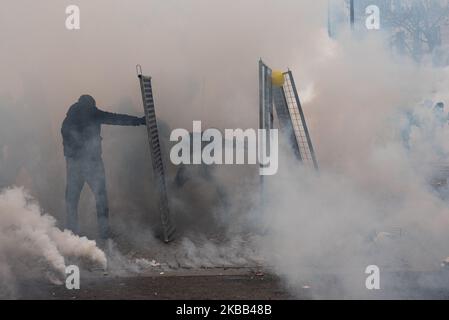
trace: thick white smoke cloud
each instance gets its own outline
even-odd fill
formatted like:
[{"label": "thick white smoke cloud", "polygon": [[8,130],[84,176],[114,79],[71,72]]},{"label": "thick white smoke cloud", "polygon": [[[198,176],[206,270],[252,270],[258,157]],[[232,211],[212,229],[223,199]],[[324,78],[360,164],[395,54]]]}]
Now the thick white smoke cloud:
[{"label": "thick white smoke cloud", "polygon": [[318,63],[299,61],[297,69],[304,64],[304,72],[299,76],[313,84],[314,93],[304,106],[312,127],[311,131],[321,168],[318,174],[300,168],[289,159],[280,164],[284,169],[278,176],[267,180],[267,196],[266,207],[262,209],[269,232],[261,244],[274,263],[275,269],[284,276],[296,291],[304,282],[315,279],[318,283],[318,274],[337,273],[351,297],[359,297],[366,292],[364,285],[364,272],[367,265],[375,264],[386,270],[437,270],[449,252],[449,208],[444,198],[447,194],[447,186],[435,187],[435,177],[445,180],[447,164],[449,140],[448,109],[438,113],[434,108],[436,101],[446,101],[448,92],[441,84],[447,82],[448,70],[415,65],[406,61],[396,62],[383,47],[381,38],[376,36],[356,40],[344,37],[338,41],[315,37],[330,54]]},{"label": "thick white smoke cloud", "polygon": [[2,191],[0,197],[0,296],[7,297],[14,293],[15,278],[30,277],[34,276],[41,277],[48,271],[60,279],[65,279],[66,258],[82,258],[87,260],[99,267],[106,268],[106,256],[96,245],[95,241],[73,235],[70,231],[62,231],[55,226],[56,221],[52,216],[43,213],[37,203],[21,188],[13,188]]},{"label": "thick white smoke cloud", "polygon": [[[263,238],[247,243],[232,242],[228,247],[212,247],[208,243],[196,245],[185,239],[177,252],[191,266],[220,264],[224,261],[240,261],[242,252],[252,258],[253,251],[264,252],[267,261],[296,288],[300,285],[304,270],[362,270],[361,266],[373,263],[432,268],[448,255],[448,209],[439,192],[429,187],[429,166],[434,162],[444,162],[449,140],[447,127],[437,125],[432,110],[421,105],[424,99],[448,101],[448,70],[418,67],[407,61],[393,61],[377,35],[355,40],[345,35],[338,41],[328,39],[326,32],[327,1],[287,0],[212,1],[208,0],[172,1],[147,0],[121,1],[75,1],[81,8],[81,30],[70,32],[64,28],[64,8],[74,1],[9,1],[8,10],[0,11],[0,47],[5,63],[0,64],[1,162],[2,185],[26,184],[46,209],[63,222],[63,182],[64,167],[59,129],[67,108],[84,92],[96,96],[99,106],[135,114],[141,113],[139,89],[133,67],[139,62],[153,76],[157,113],[170,127],[191,128],[192,120],[202,120],[205,126],[223,128],[258,127],[258,94],[257,61],[260,56],[274,69],[291,67],[299,88],[321,169],[318,175],[302,169],[284,157],[278,176],[267,180],[265,208],[258,208],[255,170],[248,169],[247,174],[227,169],[216,177],[229,191],[231,216],[220,216],[219,222],[233,230],[262,229]],[[124,128],[104,128],[104,154],[110,197],[112,226],[135,240],[132,244],[146,243],[149,215],[158,223],[150,178],[149,157],[144,130]],[[180,221],[191,215],[197,229],[206,229],[210,220],[197,219],[195,214],[205,216],[217,210],[212,203],[200,203],[202,192],[191,197],[192,188],[173,201]],[[94,205],[84,200],[79,207],[83,226],[94,225]],[[403,230],[402,241],[374,245],[380,232],[393,233],[398,229]],[[41,251],[52,261],[50,265],[59,270],[63,264],[62,256],[70,253],[58,247],[58,251]],[[12,274],[14,263],[0,264],[2,275]],[[411,125],[407,113],[421,124]]]}]

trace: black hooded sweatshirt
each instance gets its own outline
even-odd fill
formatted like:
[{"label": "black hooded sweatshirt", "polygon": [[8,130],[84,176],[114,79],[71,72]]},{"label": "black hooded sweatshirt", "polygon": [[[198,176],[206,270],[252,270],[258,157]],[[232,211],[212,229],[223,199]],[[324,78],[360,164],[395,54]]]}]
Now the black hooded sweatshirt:
[{"label": "black hooded sweatshirt", "polygon": [[101,143],[101,124],[112,125],[137,126],[142,124],[142,118],[121,114],[117,114],[100,110],[95,106],[84,104],[78,102],[70,107],[64,120],[62,125],[61,132],[63,139],[64,155],[69,158],[80,159],[100,160],[102,152]]}]

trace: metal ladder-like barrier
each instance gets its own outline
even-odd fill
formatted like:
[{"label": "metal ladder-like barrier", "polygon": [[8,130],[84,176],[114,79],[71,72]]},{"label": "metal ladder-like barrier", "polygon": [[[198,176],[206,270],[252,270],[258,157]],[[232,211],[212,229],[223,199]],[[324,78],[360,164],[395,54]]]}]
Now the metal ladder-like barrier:
[{"label": "metal ladder-like barrier", "polygon": [[283,93],[290,116],[292,126],[299,150],[301,161],[308,165],[312,166],[318,170],[318,165],[310,135],[308,129],[305,117],[299,98],[299,97],[291,70],[284,73],[284,84],[282,88]]},{"label": "metal ladder-like barrier", "polygon": [[284,81],[283,85],[278,87],[273,85],[271,77],[273,73],[271,69],[261,61],[259,62],[260,102],[260,129],[272,129],[274,116],[273,109],[273,105],[275,106],[281,132],[288,140],[289,144],[292,148],[296,157],[304,164],[318,170],[318,164],[304,114],[294,80],[292,72],[288,71],[283,73]]},{"label": "metal ladder-like barrier", "polygon": [[169,209],[164,166],[162,158],[161,147],[158,130],[153,93],[152,88],[151,77],[142,75],[141,67],[137,65],[137,72],[140,83],[147,128],[151,155],[152,159],[153,173],[156,186],[158,192],[159,208],[162,226],[162,235],[164,242],[168,242],[172,240],[175,230],[175,228],[171,218]]}]

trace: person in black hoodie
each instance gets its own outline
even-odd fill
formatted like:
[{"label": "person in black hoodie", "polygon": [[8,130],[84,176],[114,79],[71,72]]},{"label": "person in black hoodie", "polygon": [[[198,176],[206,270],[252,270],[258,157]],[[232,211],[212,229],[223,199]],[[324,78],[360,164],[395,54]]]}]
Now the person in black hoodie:
[{"label": "person in black hoodie", "polygon": [[85,183],[87,183],[94,194],[96,202],[99,235],[101,239],[105,240],[110,237],[108,220],[109,212],[105,176],[105,171],[102,158],[101,137],[101,124],[111,125],[134,126],[145,125],[145,117],[136,117],[122,114],[118,114],[102,111],[96,107],[96,103],[93,97],[89,95],[82,95],[76,103],[70,107],[62,124],[61,132],[63,140],[64,154],[66,161],[67,174],[66,197],[66,207],[67,213],[66,228],[79,235],[78,216],[77,210],[81,192]]}]

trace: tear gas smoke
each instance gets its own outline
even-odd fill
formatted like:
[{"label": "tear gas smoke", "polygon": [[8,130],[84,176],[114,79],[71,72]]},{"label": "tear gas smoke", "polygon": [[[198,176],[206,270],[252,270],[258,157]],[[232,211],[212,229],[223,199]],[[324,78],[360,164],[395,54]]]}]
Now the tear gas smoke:
[{"label": "tear gas smoke", "polygon": [[[266,180],[265,206],[260,209],[257,167],[220,167],[213,170],[213,181],[205,181],[193,166],[188,186],[178,190],[170,184],[171,206],[178,222],[180,245],[168,252],[153,239],[150,228],[159,223],[151,175],[150,158],[144,129],[103,128],[103,147],[113,229],[127,240],[132,248],[152,250],[150,256],[158,261],[184,259],[192,266],[212,265],[232,261],[250,260],[259,255],[297,291],[311,267],[316,273],[341,270],[347,292],[358,293],[357,274],[362,273],[367,263],[412,268],[433,268],[449,254],[449,209],[442,197],[446,191],[435,192],[428,184],[429,163],[445,161],[449,140],[448,127],[437,125],[432,110],[421,105],[424,99],[448,101],[448,70],[423,67],[404,60],[393,59],[385,48],[380,33],[357,41],[343,33],[338,41],[328,39],[326,31],[327,1],[285,0],[249,1],[161,1],[135,0],[125,4],[121,1],[77,1],[81,11],[81,30],[71,33],[64,28],[64,9],[71,1],[50,2],[18,0],[9,2],[7,11],[0,12],[0,47],[2,54],[0,89],[1,186],[25,185],[47,211],[53,213],[61,225],[64,220],[64,165],[59,128],[68,107],[83,93],[91,93],[100,107],[111,106],[108,110],[141,114],[140,93],[133,66],[141,62],[145,72],[153,76],[157,115],[162,125],[162,135],[167,142],[171,128],[191,128],[193,120],[201,120],[205,126],[220,128],[258,128],[258,96],[257,61],[260,56],[275,69],[290,67],[304,99],[304,107],[321,169],[319,174],[307,171],[291,161],[287,151],[282,151],[278,176]],[[64,254],[72,253],[55,238],[72,236],[54,230],[54,222],[47,215],[40,219],[33,215],[54,249],[40,252],[54,269],[60,270],[64,264]],[[80,204],[81,228],[91,235],[95,229],[95,213],[92,196],[84,194]],[[204,241],[218,230],[231,240],[249,232],[256,232],[261,237],[220,247]],[[6,191],[2,198],[18,198],[20,205],[4,204],[19,209],[18,218],[31,212],[20,192]],[[3,255],[2,275],[11,275],[15,264]],[[382,236],[403,229],[401,241]],[[220,202],[216,184],[227,193],[227,203]],[[9,247],[19,259],[25,252],[19,247]],[[173,179],[177,168],[167,163],[169,178]],[[2,239],[0,246],[11,243],[12,239]],[[22,228],[32,228],[27,220]]]},{"label": "tear gas smoke", "polygon": [[61,231],[55,226],[56,222],[52,216],[42,213],[38,204],[21,188],[5,189],[0,195],[0,282],[1,286],[0,296],[12,294],[14,286],[14,278],[31,277],[40,271],[53,273],[56,278],[65,279],[66,258],[83,258],[100,267],[106,268],[106,256],[96,245],[94,241],[74,235],[69,231]]}]

